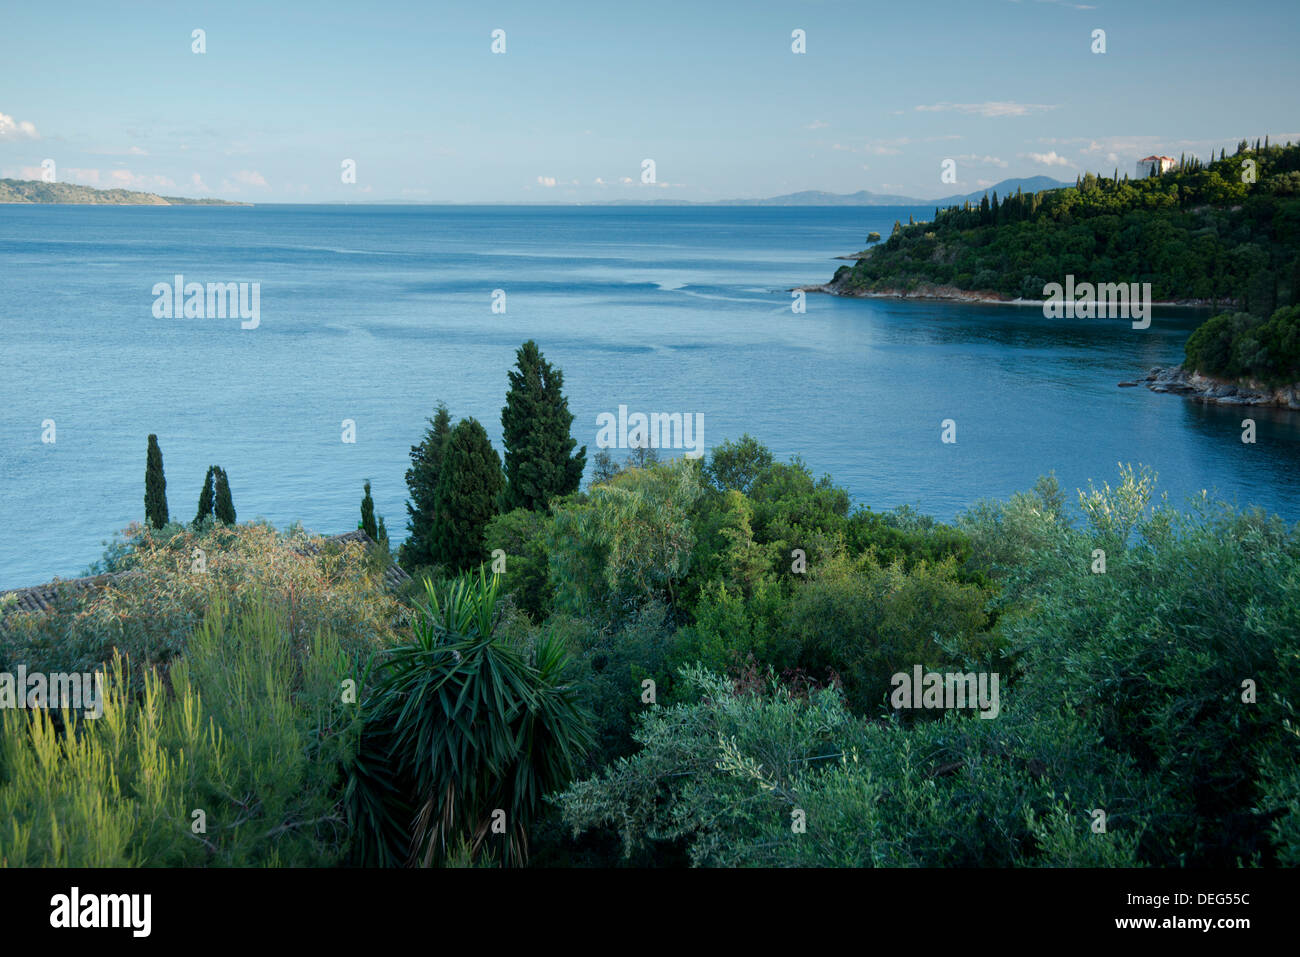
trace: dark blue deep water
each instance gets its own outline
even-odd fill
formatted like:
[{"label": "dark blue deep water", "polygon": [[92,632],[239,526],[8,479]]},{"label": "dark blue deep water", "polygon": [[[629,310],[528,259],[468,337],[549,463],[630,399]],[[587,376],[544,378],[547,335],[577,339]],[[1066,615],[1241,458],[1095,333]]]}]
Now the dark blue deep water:
[{"label": "dark blue deep water", "polygon": [[[146,435],[160,436],[173,518],[192,519],[207,465],[225,466],[240,519],[260,517],[331,533],[355,528],[364,478],[395,537],[404,534],[404,469],[437,400],[482,422],[498,447],[506,376],[520,342],[532,337],[563,371],[578,440],[594,451],[597,414],[617,410],[702,413],[707,447],[749,431],[783,458],[796,454],[849,489],[855,501],[880,509],[907,503],[947,520],[980,497],[1005,497],[1053,469],[1067,490],[1116,477],[1118,462],[1151,465],[1174,503],[1203,489],[1300,520],[1300,414],[1202,407],[1179,398],[1115,386],[1155,365],[1179,362],[1185,337],[1205,313],[1157,309],[1150,330],[1135,331],[1123,320],[1047,320],[1034,308],[839,299],[810,295],[805,315],[791,313],[789,287],[828,280],[843,255],[916,209],[311,207],[203,208],[0,206],[0,588],[77,575],[102,553],[101,541],[142,515]],[[197,282],[260,282],[260,327],[243,331],[235,319],[155,319],[151,288],[178,273]],[[1239,441],[1244,414],[1259,423],[1255,446]],[[940,443],[940,422],[957,420],[957,445]],[[343,419],[356,420],[356,444],[340,442]],[[491,312],[493,289],[506,291],[506,314]],[[56,443],[40,442],[46,419],[55,422]]]}]

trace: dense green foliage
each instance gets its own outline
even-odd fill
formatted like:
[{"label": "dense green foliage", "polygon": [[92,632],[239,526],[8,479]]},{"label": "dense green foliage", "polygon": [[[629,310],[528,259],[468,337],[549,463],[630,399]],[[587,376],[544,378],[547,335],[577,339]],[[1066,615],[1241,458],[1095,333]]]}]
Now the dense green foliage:
[{"label": "dense green foliage", "polygon": [[277,610],[256,603],[233,616],[218,595],[191,634],[184,658],[173,661],[164,677],[152,669],[136,684],[120,656],[108,668],[103,716],[92,718],[75,713],[0,709],[0,866],[79,867],[166,866],[327,866],[343,864],[349,846],[339,766],[354,754],[359,733],[357,709],[341,703],[340,684],[354,669],[330,631],[316,630],[299,642]]},{"label": "dense green foliage", "polygon": [[214,485],[217,466],[209,466],[205,476],[193,525],[197,528],[214,515],[215,496]]},{"label": "dense green foliage", "polygon": [[1185,346],[1186,369],[1216,376],[1257,379],[1269,384],[1300,382],[1300,305],[1278,308],[1268,320],[1242,312],[1216,316],[1206,321],[1193,332]]},{"label": "dense green foliage", "polygon": [[1076,187],[1008,197],[937,211],[933,222],[897,227],[886,241],[869,249],[857,263],[837,270],[836,281],[844,291],[911,291],[922,285],[945,286],[1030,299],[1043,299],[1045,285],[1072,274],[1081,282],[1150,282],[1155,300],[1233,301],[1255,315],[1268,316],[1280,305],[1300,302],[1300,146],[1247,147],[1243,141],[1237,154],[1205,164],[1190,159],[1165,175],[1133,180],[1084,175]]},{"label": "dense green foliage", "polygon": [[158,530],[134,525],[123,540],[111,545],[102,564],[91,572],[123,573],[97,591],[79,592],[70,589],[57,597],[54,614],[11,613],[0,628],[0,673],[21,664],[50,671],[85,671],[110,661],[116,648],[138,669],[165,668],[185,650],[191,632],[202,622],[211,603],[220,597],[237,615],[265,603],[283,614],[296,641],[305,642],[316,630],[330,631],[353,659],[362,661],[373,649],[391,644],[409,613],[384,591],[380,570],[358,543],[321,548],[320,540],[295,529],[285,536],[265,524],[224,525],[208,523],[200,530],[179,522]]},{"label": "dense green foliage", "polygon": [[434,417],[429,420],[425,435],[420,443],[410,449],[411,467],[404,473],[410,499],[407,504],[409,536],[400,548],[400,561],[405,568],[412,570],[435,564],[433,529],[438,481],[441,468],[444,443],[452,428],[450,414],[445,404],[439,403]]},{"label": "dense green foliage", "polygon": [[169,518],[165,491],[166,487],[162,456],[156,435],[150,433],[148,441],[144,499],[146,523],[156,529],[167,525]]},{"label": "dense green foliage", "polygon": [[227,474],[223,468],[217,466],[214,474],[215,482],[215,497],[213,513],[216,521],[229,525],[234,525],[236,521],[236,513],[233,502]]},{"label": "dense green foliage", "polygon": [[487,525],[495,513],[504,482],[499,455],[492,446],[482,425],[474,418],[461,420],[446,439],[434,500],[434,520],[431,531],[434,561],[454,571],[466,570],[486,559],[485,534]]},{"label": "dense green foliage", "polygon": [[[113,661],[113,695],[104,719],[11,710],[0,716],[0,835],[0,863],[231,864],[869,866],[1295,866],[1300,860],[1300,527],[1199,499],[1178,510],[1156,495],[1154,474],[1121,465],[1118,484],[1091,485],[1071,502],[1052,476],[1006,501],[979,501],[948,525],[905,508],[875,513],[796,458],[782,463],[750,435],[717,446],[706,459],[609,461],[589,487],[499,513],[505,476],[482,425],[467,418],[452,428],[445,406],[411,457],[412,519],[420,518],[431,573],[403,603],[381,585],[388,549],[326,548],[299,533],[221,521],[132,528],[95,570],[122,573],[97,592],[62,595],[51,615],[7,611],[0,627],[0,669],[87,670]],[[1266,374],[1295,350],[1296,306],[1265,319],[1222,316],[1195,333],[1188,352],[1232,374]],[[892,689],[914,670],[999,677],[995,708],[898,708]],[[384,537],[366,484],[362,520]],[[220,513],[224,472],[214,465],[214,512]],[[192,810],[207,811],[207,832],[188,829]]]},{"label": "dense green foliage", "polygon": [[[843,573],[844,556],[827,563],[832,588],[809,576],[784,607],[784,618],[818,624],[786,639],[804,655],[835,642],[837,619],[852,623],[841,642],[882,658],[883,669],[906,667],[905,662],[1000,671],[1004,679],[1000,714],[994,721],[950,713],[937,720],[871,720],[885,705],[885,693],[868,668],[823,685],[762,674],[784,663],[759,646],[759,671],[684,666],[666,707],[631,706],[636,750],[606,752],[612,763],[568,790],[559,801],[565,819],[578,833],[616,827],[632,860],[670,858],[680,846],[700,865],[1231,865],[1295,861],[1297,740],[1292,705],[1300,689],[1300,534],[1271,518],[1198,504],[1182,512],[1153,501],[1153,476],[1125,469],[1118,487],[1091,488],[1078,497],[1083,527],[1075,527],[1052,480],[1006,503],[981,503],[960,522],[969,569],[996,581],[997,641],[980,640],[979,606],[973,603],[966,646],[957,641],[961,587],[936,606],[925,582],[938,569],[923,560],[879,595],[914,611],[908,616],[873,609],[872,564]],[[935,645],[897,643],[890,618],[937,632]],[[671,663],[687,634],[683,628],[661,653],[642,643],[637,652],[656,668]],[[729,635],[754,634],[752,614],[735,616]],[[1106,550],[1105,572],[1096,572],[1096,548]],[[694,608],[697,630],[708,610],[703,601]],[[1106,814],[1106,831],[1094,829],[1098,809]],[[805,829],[792,828],[794,811],[802,812]]]},{"label": "dense green foliage", "polygon": [[570,433],[574,417],[562,392],[563,374],[546,361],[533,340],[528,340],[517,351],[516,370],[509,371],[510,386],[502,413],[505,477],[504,508],[543,509],[553,498],[577,491],[586,462],[586,446],[573,453],[576,443]]},{"label": "dense green foliage", "polygon": [[567,654],[561,641],[545,634],[524,647],[498,632],[497,580],[481,574],[454,584],[440,601],[432,583],[426,582],[428,601],[414,621],[412,640],[389,650],[381,662],[366,702],[362,747],[350,771],[348,794],[350,814],[360,836],[359,856],[363,863],[432,865],[458,853],[473,859],[485,853],[507,865],[527,861],[529,829],[545,795],[566,784],[589,742],[588,719],[566,677]]},{"label": "dense green foliage", "polygon": [[379,535],[374,512],[374,504],[371,494],[371,487],[368,479],[364,484],[364,493],[361,505],[361,520],[359,526],[372,540],[379,541]]}]

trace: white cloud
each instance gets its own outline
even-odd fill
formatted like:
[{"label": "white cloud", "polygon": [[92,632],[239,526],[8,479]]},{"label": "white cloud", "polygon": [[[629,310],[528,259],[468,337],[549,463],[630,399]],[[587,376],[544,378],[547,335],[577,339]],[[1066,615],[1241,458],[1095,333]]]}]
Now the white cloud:
[{"label": "white cloud", "polygon": [[820,120],[816,120],[805,126],[805,129],[814,130],[829,127],[830,123]]},{"label": "white cloud", "polygon": [[149,155],[146,150],[138,146],[131,146],[125,149],[117,148],[96,149],[89,151],[93,155],[116,156],[122,156],[126,155],[135,156],[142,156]]},{"label": "white cloud", "polygon": [[958,161],[977,166],[993,166],[1001,168],[1008,168],[1008,162],[997,157],[989,155],[981,156],[974,154],[966,154],[953,157]]},{"label": "white cloud", "polygon": [[241,170],[234,174],[236,182],[244,185],[262,187],[268,187],[268,184],[264,178],[259,172],[251,170]]},{"label": "white cloud", "polygon": [[1027,154],[1022,154],[1040,165],[1069,167],[1075,165],[1066,158],[1057,154],[1054,150],[1046,154],[1031,152]]},{"label": "white cloud", "polygon": [[539,175],[535,180],[542,186],[549,188],[556,186],[558,180],[554,177],[547,177]]},{"label": "white cloud", "polygon": [[211,192],[210,188],[204,183],[199,173],[193,173],[191,177],[190,184],[196,190],[203,192]]},{"label": "white cloud", "polygon": [[1023,116],[1033,113],[1056,109],[1058,105],[1032,104],[1025,104],[1008,101],[990,101],[982,103],[967,103],[961,104],[944,102],[931,105],[917,105],[914,110],[925,112],[946,112],[950,111],[987,117]]},{"label": "white cloud", "polygon": [[0,113],[0,140],[7,139],[40,139],[34,124],[27,121],[16,121],[13,117],[6,114]]},{"label": "white cloud", "polygon": [[127,169],[115,169],[109,175],[110,185],[117,186],[124,190],[175,190],[175,183],[166,176],[152,176],[146,173],[134,173]]}]

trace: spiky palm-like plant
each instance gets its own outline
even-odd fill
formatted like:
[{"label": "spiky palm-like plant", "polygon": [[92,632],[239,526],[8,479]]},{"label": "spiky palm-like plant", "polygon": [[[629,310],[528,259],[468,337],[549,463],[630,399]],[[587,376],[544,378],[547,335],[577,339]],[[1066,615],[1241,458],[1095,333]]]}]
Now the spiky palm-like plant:
[{"label": "spiky palm-like plant", "polygon": [[442,598],[426,579],[427,603],[415,618],[411,642],[388,651],[377,672],[375,693],[368,696],[364,738],[352,770],[347,794],[361,860],[365,863],[431,866],[466,842],[476,857],[488,850],[504,864],[523,864],[527,861],[529,828],[546,795],[565,786],[592,739],[590,720],[565,677],[568,655],[560,639],[545,634],[526,648],[495,634],[499,580],[480,571],[448,586]]}]

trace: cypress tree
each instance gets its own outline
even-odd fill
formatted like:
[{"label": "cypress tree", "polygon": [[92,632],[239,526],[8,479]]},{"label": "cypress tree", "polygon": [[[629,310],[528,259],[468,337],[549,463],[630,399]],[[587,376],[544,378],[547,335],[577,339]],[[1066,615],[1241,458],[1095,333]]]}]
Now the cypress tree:
[{"label": "cypress tree", "polygon": [[229,486],[227,474],[223,468],[215,467],[215,497],[214,514],[217,521],[232,525],[236,523],[236,515]]},{"label": "cypress tree", "polygon": [[149,434],[148,439],[147,461],[145,481],[146,485],[144,504],[147,524],[160,529],[168,523],[169,517],[165,491],[166,485],[161,451],[155,434]]},{"label": "cypress tree", "polygon": [[444,403],[439,403],[435,417],[427,420],[429,425],[421,442],[410,449],[411,466],[404,474],[409,493],[407,528],[410,534],[400,548],[400,563],[408,569],[433,564],[432,529],[435,513],[435,497],[445,442],[451,431],[450,413]]},{"label": "cypress tree", "polygon": [[214,508],[214,479],[216,467],[210,466],[206,474],[198,505],[198,509],[193,523],[196,528],[200,526],[205,519],[213,514]]},{"label": "cypress tree", "polygon": [[389,547],[389,539],[384,522],[383,516],[379,516],[378,520],[376,541],[387,551]]},{"label": "cypress tree", "polygon": [[434,561],[458,573],[484,561],[487,555],[484,537],[487,524],[494,515],[504,484],[500,458],[492,446],[482,425],[474,418],[461,420],[445,442],[435,497],[432,545]]},{"label": "cypress tree", "polygon": [[574,417],[563,394],[563,373],[546,361],[533,340],[528,340],[517,351],[516,369],[508,373],[510,385],[501,417],[503,436],[506,482],[504,508],[544,509],[553,498],[571,493],[578,489],[586,462],[586,446],[574,452],[576,441],[570,434]]},{"label": "cypress tree", "polygon": [[378,532],[375,520],[373,500],[371,496],[371,483],[367,479],[364,484],[364,494],[361,504],[361,519],[360,528],[374,541],[379,541]]}]

